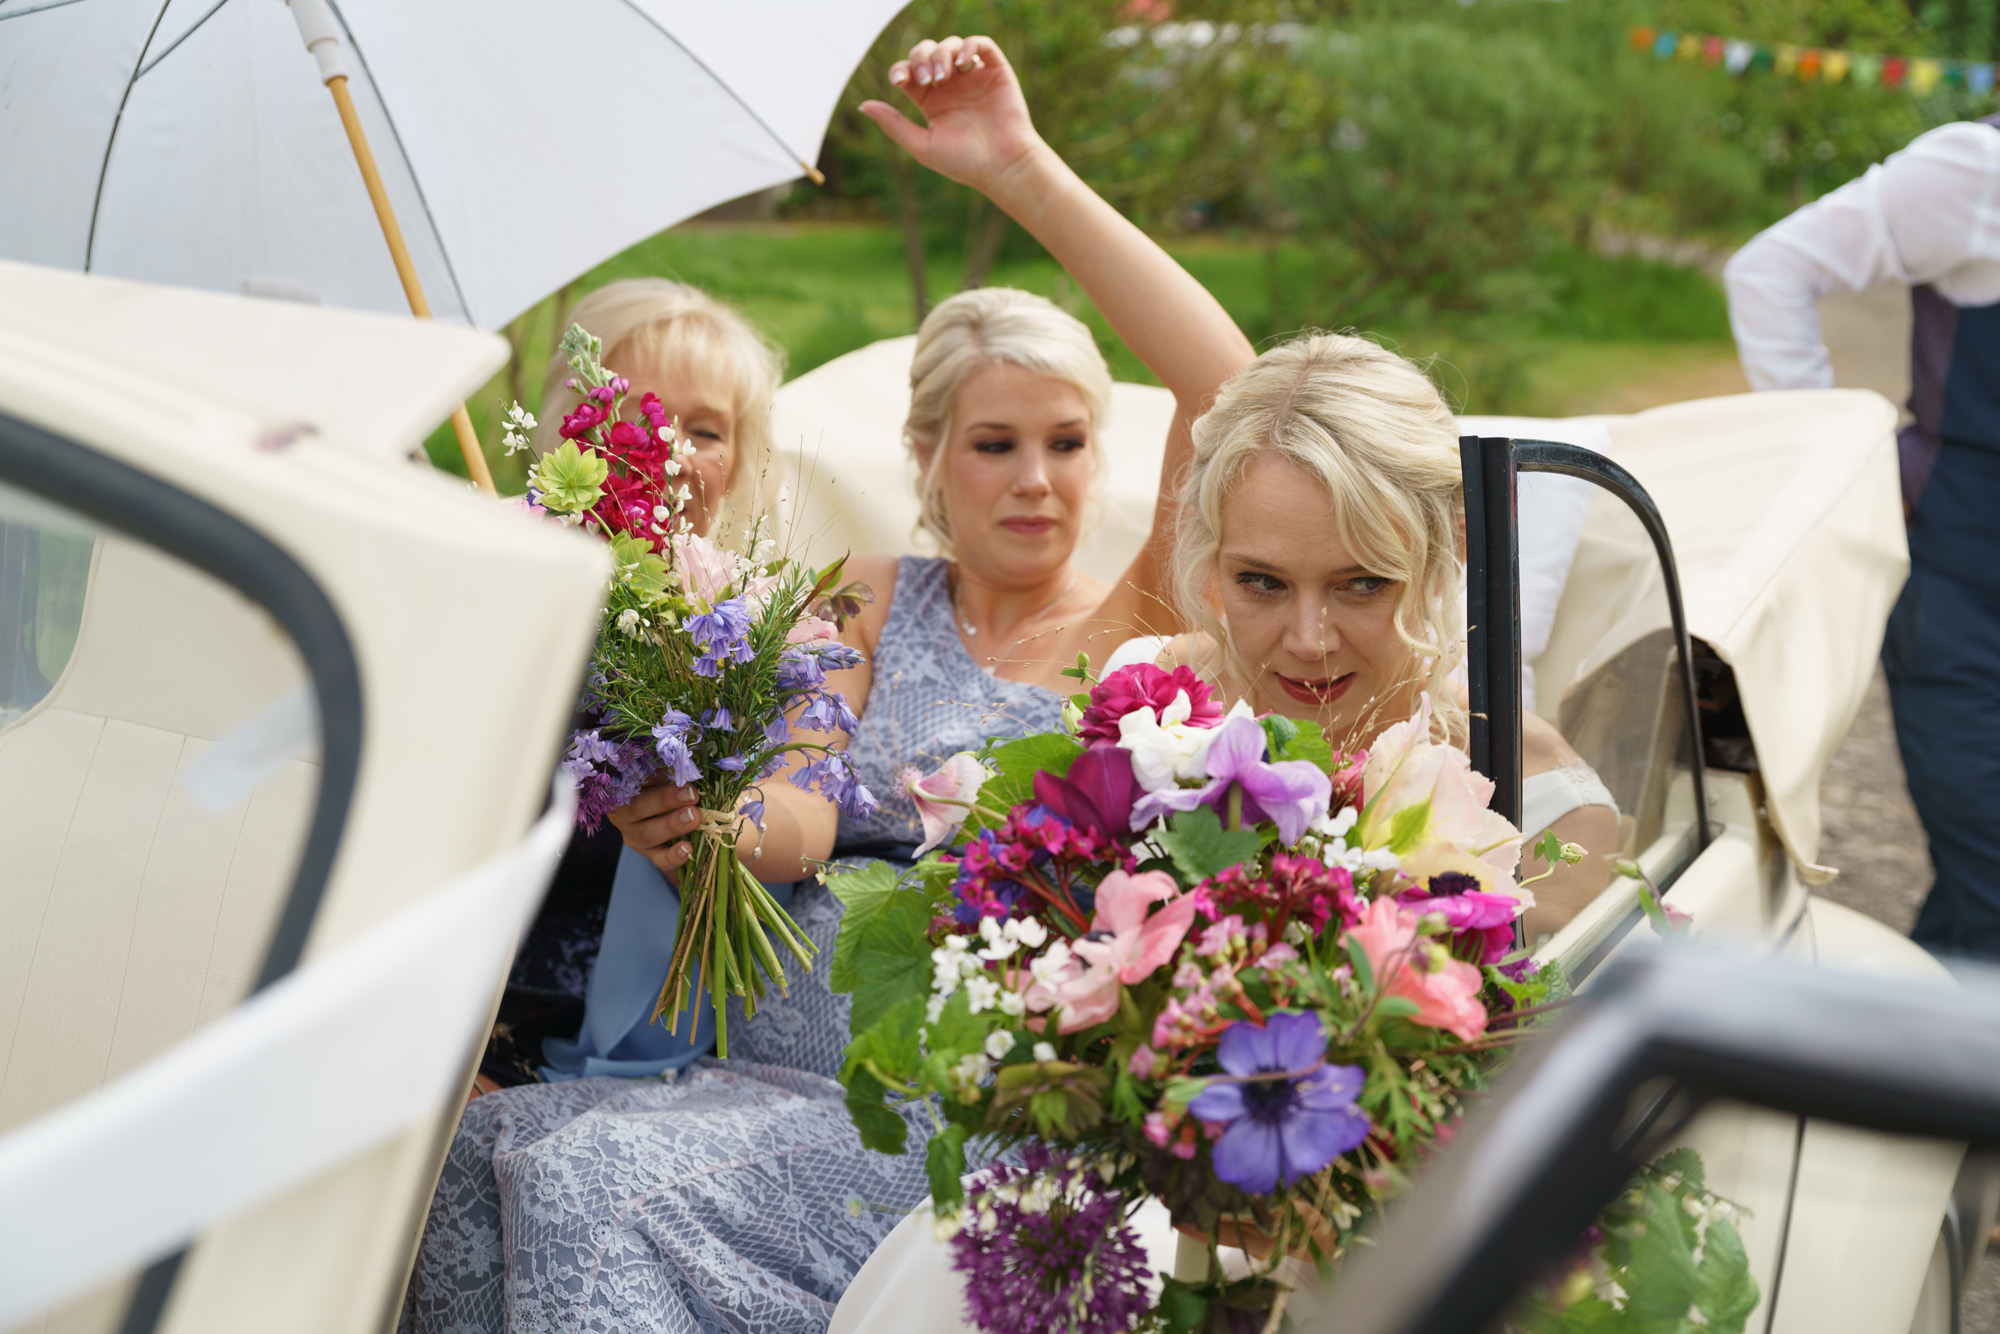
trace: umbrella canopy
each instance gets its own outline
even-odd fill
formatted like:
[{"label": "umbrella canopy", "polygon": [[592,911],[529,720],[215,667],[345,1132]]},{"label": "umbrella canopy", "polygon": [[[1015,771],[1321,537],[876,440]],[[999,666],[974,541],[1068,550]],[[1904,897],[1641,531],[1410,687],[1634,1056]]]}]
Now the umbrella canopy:
[{"label": "umbrella canopy", "polygon": [[[341,32],[352,93],[432,310],[491,330],[606,257],[708,206],[804,175],[850,73],[902,0],[766,0],[726,5],[683,0],[340,0],[330,7]],[[333,103],[282,0],[0,0],[0,210],[0,257],[187,286],[397,312],[408,308]]]}]

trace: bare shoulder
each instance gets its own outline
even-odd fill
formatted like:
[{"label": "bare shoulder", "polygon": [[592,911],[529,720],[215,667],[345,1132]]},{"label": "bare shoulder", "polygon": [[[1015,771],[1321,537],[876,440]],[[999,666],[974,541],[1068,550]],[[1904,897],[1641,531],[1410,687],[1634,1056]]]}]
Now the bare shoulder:
[{"label": "bare shoulder", "polygon": [[1537,714],[1525,713],[1522,720],[1522,770],[1525,775],[1547,772],[1584,761],[1555,728]]},{"label": "bare shoulder", "polygon": [[850,555],[846,568],[847,578],[866,584],[872,595],[872,600],[864,605],[859,616],[852,621],[844,638],[865,653],[872,653],[884,626],[896,589],[899,561],[892,555]]}]

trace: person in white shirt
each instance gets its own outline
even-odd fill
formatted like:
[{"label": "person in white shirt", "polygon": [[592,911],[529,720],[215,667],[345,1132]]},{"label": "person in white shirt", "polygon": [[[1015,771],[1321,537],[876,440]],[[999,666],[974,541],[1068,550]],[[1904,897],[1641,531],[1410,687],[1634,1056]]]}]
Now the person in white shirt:
[{"label": "person in white shirt", "polygon": [[1725,271],[1732,327],[1746,375],[1755,390],[1832,387],[1833,378],[1815,307],[1819,297],[1896,280],[1913,288],[1911,423],[1898,437],[1903,499],[1910,530],[1911,575],[1889,620],[1883,656],[1909,788],[1929,838],[1935,877],[1912,936],[1935,953],[2000,960],[2000,723],[2000,116],[1930,130],[1864,175],[1770,227],[1737,253]]}]

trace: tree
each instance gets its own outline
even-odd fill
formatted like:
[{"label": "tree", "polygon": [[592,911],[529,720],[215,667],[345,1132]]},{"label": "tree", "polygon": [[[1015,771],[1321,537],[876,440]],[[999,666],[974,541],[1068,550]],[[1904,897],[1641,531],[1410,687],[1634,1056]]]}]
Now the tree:
[{"label": "tree", "polygon": [[995,38],[1014,65],[1042,136],[1100,193],[1131,216],[1155,220],[1190,203],[1217,198],[1242,188],[1278,140],[1272,129],[1293,77],[1276,29],[1281,0],[1213,0],[1182,8],[1171,21],[1154,21],[1168,10],[1165,0],[1130,0],[1122,6],[1104,0],[918,0],[889,25],[850,83],[831,131],[836,149],[854,161],[853,189],[885,195],[903,231],[916,322],[928,312],[930,276],[928,235],[947,218],[963,218],[966,247],[961,289],[983,285],[1008,236],[1010,221],[978,195],[917,170],[877,129],[850,109],[869,97],[909,107],[886,77],[890,65],[924,37],[982,34]]}]

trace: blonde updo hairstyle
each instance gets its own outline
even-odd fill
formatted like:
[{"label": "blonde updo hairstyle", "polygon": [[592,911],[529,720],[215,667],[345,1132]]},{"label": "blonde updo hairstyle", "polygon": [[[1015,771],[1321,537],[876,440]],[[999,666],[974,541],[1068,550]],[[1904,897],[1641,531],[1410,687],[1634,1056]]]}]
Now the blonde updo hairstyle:
[{"label": "blonde updo hairstyle", "polygon": [[[605,365],[626,375],[643,366],[683,365],[693,382],[728,399],[734,421],[735,462],[729,485],[713,513],[709,534],[716,541],[740,547],[741,532],[754,519],[767,517],[773,488],[766,485],[773,460],[772,408],[785,365],[782,352],[731,307],[695,287],[658,277],[615,281],[586,295],[572,309],[568,321],[601,340]],[[533,446],[538,456],[561,446],[560,422],[580,404],[580,395],[566,384],[572,372],[558,351],[550,360]]]},{"label": "blonde updo hairstyle", "polygon": [[[1194,460],[1184,482],[1173,564],[1174,591],[1184,616],[1222,648],[1222,670],[1240,692],[1256,674],[1235,656],[1216,610],[1222,505],[1257,456],[1272,451],[1320,482],[1329,501],[1334,528],[1365,567],[1401,586],[1393,622],[1431,696],[1440,739],[1464,743],[1466,718],[1449,680],[1464,652],[1462,521],[1463,497],[1455,419],[1426,374],[1410,361],[1361,337],[1314,332],[1267,352],[1225,384],[1213,405],[1193,426]],[[1401,719],[1386,715],[1371,722],[1371,731]],[[1352,746],[1365,738],[1331,738]]]},{"label": "blonde updo hairstyle", "polygon": [[[1047,299],[1016,289],[993,287],[958,293],[935,307],[921,325],[910,374],[911,400],[903,437],[918,465],[919,529],[930,534],[947,557],[953,553],[953,535],[942,490],[956,399],[968,378],[985,367],[1002,362],[1073,385],[1088,403],[1093,428],[1090,446],[1093,462],[1101,474],[1101,458],[1095,430],[1107,416],[1111,385],[1110,369],[1086,325]],[[931,451],[927,465],[922,451]]]}]

